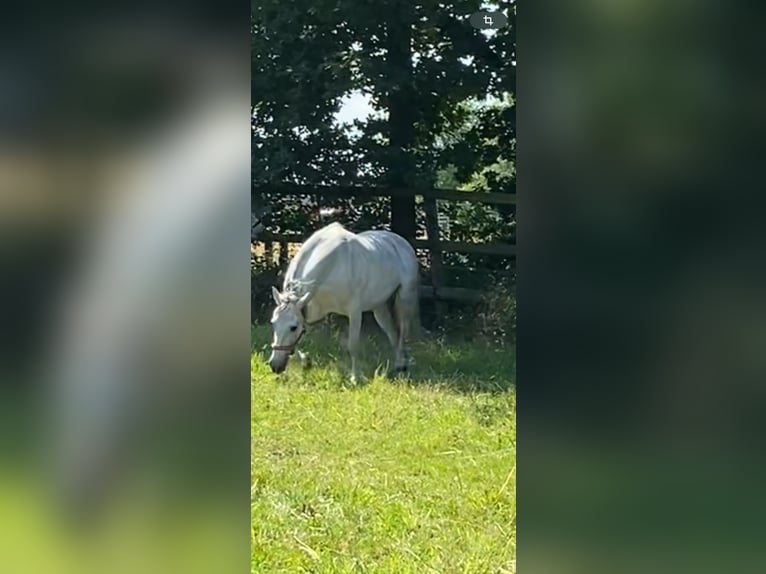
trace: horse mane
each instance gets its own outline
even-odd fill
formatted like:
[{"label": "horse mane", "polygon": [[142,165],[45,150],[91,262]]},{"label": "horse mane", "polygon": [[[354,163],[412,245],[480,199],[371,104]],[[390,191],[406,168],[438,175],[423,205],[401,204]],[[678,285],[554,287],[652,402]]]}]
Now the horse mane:
[{"label": "horse mane", "polygon": [[290,280],[284,287],[282,297],[283,302],[287,304],[295,303],[309,291],[309,287],[315,282],[313,281],[308,282],[297,280]]}]

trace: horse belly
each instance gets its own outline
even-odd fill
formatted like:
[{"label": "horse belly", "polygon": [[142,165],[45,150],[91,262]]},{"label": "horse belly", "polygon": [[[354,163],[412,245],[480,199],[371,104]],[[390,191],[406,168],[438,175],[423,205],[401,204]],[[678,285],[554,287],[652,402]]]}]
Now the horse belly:
[{"label": "horse belly", "polygon": [[385,279],[378,277],[360,277],[350,281],[328,281],[312,300],[312,304],[324,314],[331,313],[346,315],[353,310],[370,311],[388,301],[399,285],[398,279],[394,279],[392,275],[388,275]]},{"label": "horse belly", "polygon": [[398,277],[389,273],[385,279],[378,278],[378,280],[370,281],[366,281],[359,293],[359,300],[364,311],[369,311],[387,302],[391,297],[399,286],[400,282]]}]

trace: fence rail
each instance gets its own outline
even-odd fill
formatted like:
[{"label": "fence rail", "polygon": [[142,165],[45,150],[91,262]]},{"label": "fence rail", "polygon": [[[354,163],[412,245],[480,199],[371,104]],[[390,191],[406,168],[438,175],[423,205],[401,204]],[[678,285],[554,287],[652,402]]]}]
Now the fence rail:
[{"label": "fence rail", "polygon": [[[505,257],[515,257],[516,253],[516,246],[509,244],[497,242],[487,243],[474,243],[450,241],[440,241],[434,245],[441,253],[450,252],[474,254]],[[259,242],[270,242],[282,244],[301,244],[305,239],[301,235],[295,234],[280,234],[263,232],[259,238]],[[409,241],[415,249],[433,250],[434,244],[426,239],[417,239]]]},{"label": "fence rail", "polygon": [[516,205],[516,193],[467,192],[457,190],[435,189],[389,188],[369,186],[306,186],[295,184],[276,184],[266,186],[258,186],[253,189],[253,193],[273,193],[283,195],[320,195],[329,197],[352,198],[362,201],[375,197],[407,197],[420,196],[426,199],[434,199],[450,201],[463,201],[473,203],[482,203],[500,205]]},{"label": "fence rail", "polygon": [[[445,282],[441,254],[448,252],[475,254],[516,259],[516,245],[498,242],[473,243],[441,240],[438,219],[436,200],[491,204],[492,205],[516,205],[516,193],[465,192],[456,190],[392,188],[352,186],[307,186],[287,184],[253,187],[253,194],[271,193],[282,195],[309,195],[340,198],[351,198],[363,201],[376,197],[423,197],[426,219],[426,227],[428,238],[411,240],[412,247],[429,251],[431,259],[431,286],[421,286],[421,297],[435,299],[438,305],[440,301],[449,300],[465,302],[474,302],[480,300],[481,292],[473,289],[447,286]],[[276,243],[280,245],[280,262],[285,264],[287,256],[287,244],[300,244],[306,239],[298,234],[279,234],[263,232],[258,239],[258,243]]]}]

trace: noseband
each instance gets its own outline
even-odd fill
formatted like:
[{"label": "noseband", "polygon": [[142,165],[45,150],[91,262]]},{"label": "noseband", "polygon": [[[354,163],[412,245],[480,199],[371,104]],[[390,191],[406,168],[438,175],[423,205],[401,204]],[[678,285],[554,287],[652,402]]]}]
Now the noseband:
[{"label": "noseband", "polygon": [[292,345],[276,345],[272,344],[271,348],[275,351],[284,351],[289,352],[290,355],[293,355],[295,351],[295,348],[303,336],[305,332],[305,327],[301,332],[298,337]]}]

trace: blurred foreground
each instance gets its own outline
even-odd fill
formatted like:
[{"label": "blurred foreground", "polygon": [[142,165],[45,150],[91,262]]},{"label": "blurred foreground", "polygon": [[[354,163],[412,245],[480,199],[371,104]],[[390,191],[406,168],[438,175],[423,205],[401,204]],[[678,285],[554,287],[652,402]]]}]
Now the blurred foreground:
[{"label": "blurred foreground", "polygon": [[3,572],[245,572],[248,557],[249,273],[247,239],[250,186],[248,11],[226,1],[214,7],[191,3],[182,16],[163,17],[160,6],[60,23],[43,39],[22,34],[5,37],[14,48],[0,60],[0,263],[2,297],[0,323],[0,553]]},{"label": "blurred foreground", "polygon": [[519,254],[518,261],[519,483],[519,571],[527,574],[646,572],[762,572],[766,466],[762,449],[766,407],[766,233],[763,182],[766,85],[762,62],[764,6],[754,3],[594,1],[586,3],[538,2],[520,11],[519,170]]}]

